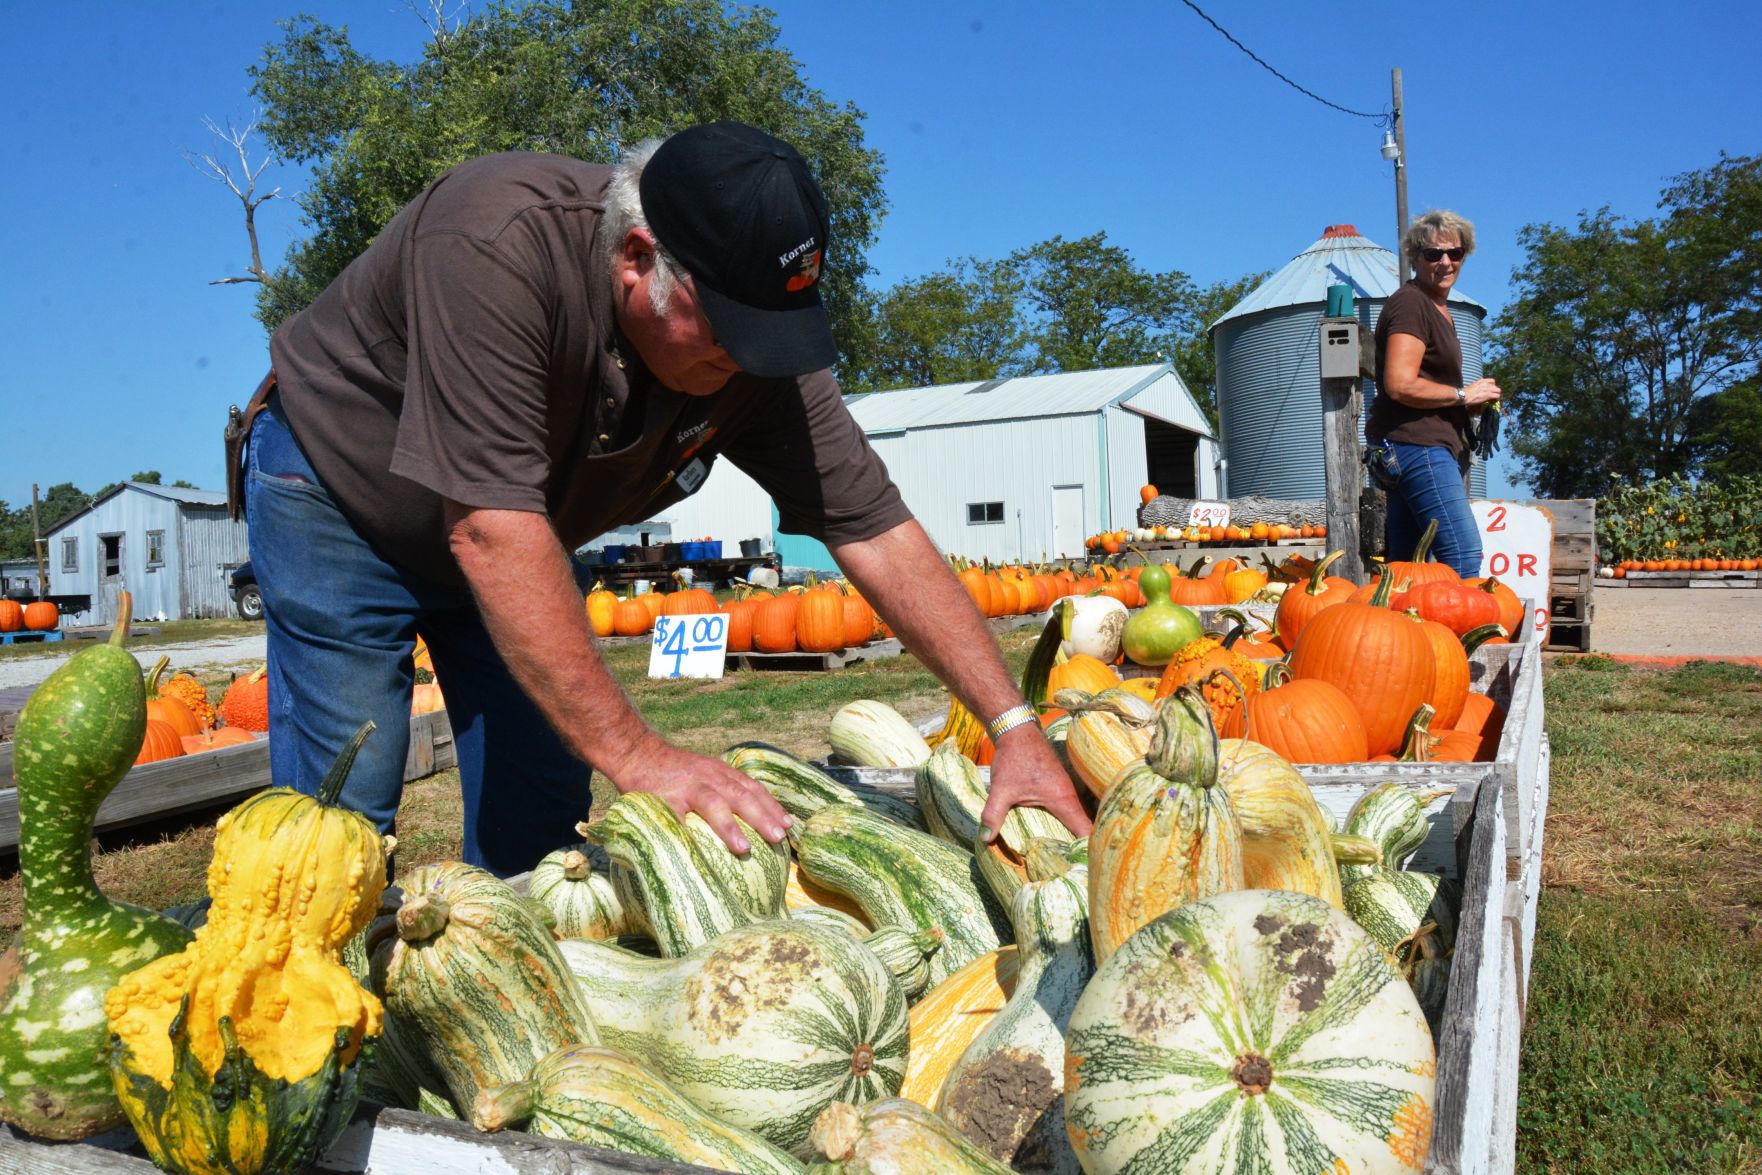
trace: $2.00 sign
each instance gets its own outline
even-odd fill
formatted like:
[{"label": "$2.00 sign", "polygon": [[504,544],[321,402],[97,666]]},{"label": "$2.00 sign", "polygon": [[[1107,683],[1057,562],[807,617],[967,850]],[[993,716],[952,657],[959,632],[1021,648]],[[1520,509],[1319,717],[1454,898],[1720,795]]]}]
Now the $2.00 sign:
[{"label": "$2.00 sign", "polygon": [[651,678],[721,678],[724,674],[728,633],[727,615],[719,613],[657,616],[653,633],[648,674]]},{"label": "$2.00 sign", "polygon": [[[1510,586],[1531,608],[1529,623],[1538,641],[1546,642],[1549,626],[1551,596],[1551,561],[1554,537],[1553,519],[1543,508],[1510,501],[1477,500],[1470,503],[1481,533],[1483,553],[1480,575],[1495,577]],[[1524,639],[1518,634],[1512,634],[1513,641]]]},{"label": "$2.00 sign", "polygon": [[1209,501],[1199,500],[1191,504],[1187,526],[1216,528],[1227,526],[1230,518],[1230,504],[1226,501]]}]

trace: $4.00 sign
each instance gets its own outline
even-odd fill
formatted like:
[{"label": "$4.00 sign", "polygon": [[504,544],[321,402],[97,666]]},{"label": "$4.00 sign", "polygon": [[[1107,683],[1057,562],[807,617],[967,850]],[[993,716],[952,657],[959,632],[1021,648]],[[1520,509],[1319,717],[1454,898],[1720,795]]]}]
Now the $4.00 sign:
[{"label": "$4.00 sign", "polygon": [[[1517,596],[1531,606],[1529,623],[1537,641],[1545,644],[1549,629],[1551,590],[1551,562],[1554,539],[1553,519],[1544,509],[1511,501],[1476,500],[1470,504],[1481,533],[1483,553],[1480,575],[1495,577],[1513,588]],[[1513,641],[1524,639],[1520,634],[1512,634]]]},{"label": "$4.00 sign", "polygon": [[653,633],[648,674],[651,678],[721,678],[724,674],[728,633],[727,615],[720,613],[657,616]]}]

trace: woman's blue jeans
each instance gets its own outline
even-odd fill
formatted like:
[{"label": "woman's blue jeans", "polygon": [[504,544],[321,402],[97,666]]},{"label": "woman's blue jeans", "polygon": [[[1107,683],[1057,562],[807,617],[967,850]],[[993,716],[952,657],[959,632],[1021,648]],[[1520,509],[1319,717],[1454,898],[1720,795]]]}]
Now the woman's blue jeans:
[{"label": "woman's blue jeans", "polygon": [[1464,467],[1448,448],[1441,446],[1391,442],[1399,478],[1397,489],[1389,493],[1386,528],[1388,559],[1409,560],[1430,519],[1438,519],[1438,531],[1430,549],[1433,558],[1454,568],[1464,579],[1481,574],[1482,548],[1479,529],[1470,507],[1463,479]]},{"label": "woman's blue jeans", "polygon": [[428,644],[454,735],[463,800],[463,859],[504,876],[530,869],[547,851],[580,841],[573,825],[589,815],[590,768],[571,755],[514,679],[491,641],[469,589],[431,582],[387,562],[358,534],[324,489],[273,398],[254,423],[247,452],[246,495],[251,554],[265,606],[271,703],[270,752],[272,781],[312,795],[347,740],[366,719],[375,722],[341,795],[344,806],[363,812],[385,833],[394,831],[408,746],[415,638],[419,631]]}]

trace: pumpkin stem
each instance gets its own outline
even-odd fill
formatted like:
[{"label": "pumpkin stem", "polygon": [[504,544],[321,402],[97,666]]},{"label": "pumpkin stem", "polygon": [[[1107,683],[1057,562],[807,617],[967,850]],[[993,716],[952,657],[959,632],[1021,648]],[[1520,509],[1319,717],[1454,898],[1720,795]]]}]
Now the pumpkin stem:
[{"label": "pumpkin stem", "polygon": [[1470,630],[1462,635],[1461,642],[1466,652],[1471,654],[1482,645],[1495,637],[1509,638],[1510,634],[1501,624],[1489,623]]},{"label": "pumpkin stem", "polygon": [[157,660],[147,674],[145,685],[145,695],[148,700],[156,700],[160,695],[160,679],[164,671],[169,666],[169,655],[162,655]]},{"label": "pumpkin stem", "polygon": [[[1228,680],[1238,694],[1243,708],[1244,724],[1243,738],[1252,740],[1251,719],[1249,714],[1248,696],[1241,680],[1228,668],[1219,666],[1207,673],[1198,684],[1201,689],[1220,676]],[[1243,631],[1242,625],[1237,625],[1226,638],[1223,647],[1228,648],[1230,643]]]},{"label": "pumpkin stem", "polygon": [[469,1113],[471,1124],[480,1131],[495,1132],[515,1124],[528,1121],[534,1113],[536,1088],[532,1080],[524,1080],[497,1087],[481,1090],[471,1105]]},{"label": "pumpkin stem", "polygon": [[396,926],[399,937],[406,942],[419,942],[428,940],[441,933],[446,927],[450,918],[450,907],[446,900],[437,894],[424,893],[407,898],[400,906],[396,915]]},{"label": "pumpkin stem", "polygon": [[1429,729],[1436,710],[1429,704],[1421,704],[1408,724],[1401,752],[1397,758],[1401,762],[1430,762],[1430,751],[1433,740]]},{"label": "pumpkin stem", "polygon": [[1209,706],[1200,689],[1190,684],[1182,684],[1162,705],[1146,759],[1153,770],[1166,779],[1190,781],[1200,786],[1210,786],[1216,783],[1219,742]]},{"label": "pumpkin stem", "polygon": [[561,868],[565,878],[574,881],[584,880],[591,874],[592,868],[590,859],[578,850],[569,850],[561,860]]},{"label": "pumpkin stem", "polygon": [[864,1131],[861,1113],[849,1103],[833,1102],[818,1116],[810,1130],[809,1141],[815,1149],[833,1163],[842,1163],[853,1156]]},{"label": "pumpkin stem", "polygon": [[1330,566],[1345,555],[1344,550],[1336,550],[1330,552],[1320,561],[1316,565],[1311,573],[1306,591],[1309,595],[1314,596],[1324,594],[1325,589],[1323,584]]},{"label": "pumpkin stem", "polygon": [[108,643],[113,646],[122,647],[127,636],[132,616],[132,593],[125,591],[118,592],[117,614]]},{"label": "pumpkin stem", "polygon": [[366,737],[376,729],[376,724],[370,720],[363,723],[350,739],[319,786],[316,798],[322,806],[331,807],[335,805],[358,752]]},{"label": "pumpkin stem", "polygon": [[1429,550],[1438,530],[1439,522],[1438,518],[1432,518],[1416,545],[1410,562],[1421,563],[1429,561]]},{"label": "pumpkin stem", "polygon": [[1384,608],[1389,607],[1391,595],[1393,594],[1394,580],[1389,565],[1385,562],[1380,569],[1377,587],[1369,603],[1371,607]]},{"label": "pumpkin stem", "polygon": [[1288,660],[1281,659],[1270,663],[1265,672],[1265,687],[1268,691],[1286,683],[1292,679],[1292,673]]}]

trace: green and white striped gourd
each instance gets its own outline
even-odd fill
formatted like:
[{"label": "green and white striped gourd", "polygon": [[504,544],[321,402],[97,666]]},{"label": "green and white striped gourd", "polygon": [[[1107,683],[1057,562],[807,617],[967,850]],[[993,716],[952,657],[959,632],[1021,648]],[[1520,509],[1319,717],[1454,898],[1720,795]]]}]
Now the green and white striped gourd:
[{"label": "green and white striped gourd", "polygon": [[[980,774],[980,769],[950,741],[945,741],[916,769],[915,780],[918,804],[930,832],[960,847],[969,848],[979,840],[982,829],[981,816],[989,795],[989,787]],[[1024,854],[1035,836],[1070,842],[1076,836],[1048,811],[1030,807],[1013,808],[1005,818],[997,836],[1016,854]]]},{"label": "green and white striped gourd", "polygon": [[808,1165],[808,1175],[1011,1175],[1011,1169],[993,1159],[979,1146],[934,1113],[909,1099],[894,1098],[858,1107],[845,1102],[834,1103],[816,1120],[810,1139],[819,1160]]},{"label": "green and white striped gourd", "polygon": [[1016,986],[1006,1006],[962,1054],[945,1081],[936,1110],[997,1160],[1030,1169],[1077,1175],[1078,1166],[1064,1133],[1063,1108],[1065,1057],[1064,1034],[1076,1004],[1095,968],[1087,924],[1087,869],[1079,865],[1060,877],[1027,883],[1017,892],[1011,910],[1020,963]]},{"label": "green and white striped gourd", "polygon": [[[1344,821],[1342,831],[1347,834],[1368,837],[1382,849],[1382,867],[1400,869],[1427,839],[1430,829],[1425,813],[1426,805],[1452,793],[1448,790],[1420,791],[1392,781],[1372,787],[1357,800]],[[1353,881],[1368,874],[1371,866],[1341,863],[1340,872],[1343,886],[1350,886]]]},{"label": "green and white striped gourd", "polygon": [[603,1047],[573,1046],[553,1053],[539,1062],[529,1078],[481,1093],[471,1109],[471,1121],[479,1130],[494,1131],[517,1125],[538,1136],[590,1144],[635,1155],[750,1175],[800,1175],[803,1164],[766,1140],[707,1114],[669,1083],[623,1052]]},{"label": "green and white striped gourd", "polygon": [[842,761],[858,767],[919,767],[931,754],[931,748],[922,735],[892,707],[881,701],[863,699],[846,704],[835,713],[828,727],[827,742]]},{"label": "green and white striped gourd", "polygon": [[1181,905],[1143,927],[1099,967],[1072,1015],[1066,1042],[1066,1123],[1071,1142],[1087,1175],[1143,1171],[1351,1172],[1355,1175],[1409,1175],[1424,1168],[1432,1131],[1435,1061],[1431,1036],[1412,992],[1375,941],[1343,912],[1311,895],[1263,890],[1228,892]]},{"label": "green and white striped gourd", "polygon": [[682,821],[664,799],[652,794],[633,792],[620,796],[598,822],[578,825],[577,831],[604,849],[613,864],[613,878],[621,901],[640,910],[642,919],[665,956],[676,957],[730,929],[754,920],[785,917],[789,851],[785,844],[770,845],[742,821],[740,826],[752,849],[744,859],[731,852],[708,824],[694,813]]},{"label": "green and white striped gourd", "polygon": [[815,883],[850,897],[875,926],[892,925],[910,929],[941,928],[945,935],[943,949],[930,960],[932,985],[1001,945],[1010,933],[1007,917],[980,878],[972,854],[937,837],[905,829],[865,809],[836,804],[820,810],[801,827],[796,847],[799,866]]},{"label": "green and white striped gourd", "polygon": [[1454,953],[1443,945],[1435,923],[1425,923],[1415,934],[1403,971],[1432,1029],[1435,1041],[1438,1036],[1446,1003]]},{"label": "green and white striped gourd", "polygon": [[903,1081],[909,1037],[906,999],[898,982],[874,953],[847,932],[800,919],[784,919],[736,927],[677,959],[644,960],[591,940],[565,940],[559,946],[606,1044],[639,1058],[707,1112],[793,1151],[801,1150],[816,1116],[834,1100],[865,1102],[894,1095]]},{"label": "green and white striped gourd", "polygon": [[626,906],[612,881],[610,860],[598,846],[586,844],[574,848],[558,849],[546,855],[532,870],[528,886],[528,895],[548,908],[555,918],[554,932],[560,937],[604,940],[626,934],[647,934],[648,928],[639,910]]},{"label": "green and white striped gourd", "polygon": [[757,741],[746,741],[729,748],[722,756],[724,761],[762,784],[777,802],[800,824],[822,808],[832,804],[851,804],[864,807],[908,827],[921,831],[925,830],[924,818],[915,805],[901,799],[873,790],[857,791],[839,782],[820,769],[772,745]]},{"label": "green and white striped gourd", "polygon": [[1074,840],[1046,837],[1032,837],[1025,853],[1017,854],[1000,837],[990,843],[976,842],[973,847],[979,873],[999,905],[1008,910],[1021,886],[1031,881],[1044,881],[1064,874],[1074,865],[1086,865],[1088,858],[1087,838]]},{"label": "green and white striped gourd", "polygon": [[404,900],[397,912],[376,919],[370,937],[374,989],[384,1001],[386,1020],[443,1084],[454,1105],[469,1107],[480,1090],[523,1078],[540,1059],[567,1045],[600,1043],[594,1024],[556,944],[526,899],[488,871],[456,861],[419,866],[403,879]]},{"label": "green and white striped gourd", "polygon": [[18,866],[22,884],[23,925],[15,946],[0,958],[0,1119],[40,1138],[77,1140],[124,1124],[125,1119],[102,1056],[109,1037],[104,995],[121,978],[153,960],[183,950],[193,936],[183,925],[153,911],[111,900],[100,891],[92,874],[89,847],[96,810],[133,764],[145,736],[146,704],[141,667],[122,646],[129,620],[126,594],[110,642],[77,652],[34,691],[22,709],[13,742],[19,825]]},{"label": "green and white striped gourd", "polygon": [[826,907],[810,907],[790,911],[791,918],[815,922],[850,934],[866,945],[889,969],[900,983],[909,1003],[914,1001],[930,987],[929,959],[941,948],[944,936],[939,926],[917,932],[890,925],[872,931],[861,921],[840,911]]},{"label": "green and white striped gourd", "polygon": [[1434,923],[1440,948],[1446,953],[1453,948],[1461,896],[1460,884],[1436,874],[1376,867],[1347,886],[1344,903],[1348,913],[1403,965],[1410,961],[1406,947],[1423,924]]}]

